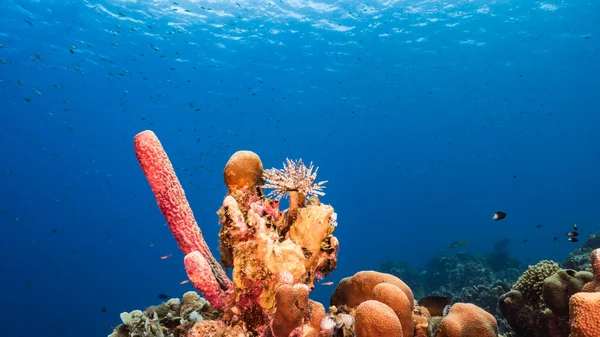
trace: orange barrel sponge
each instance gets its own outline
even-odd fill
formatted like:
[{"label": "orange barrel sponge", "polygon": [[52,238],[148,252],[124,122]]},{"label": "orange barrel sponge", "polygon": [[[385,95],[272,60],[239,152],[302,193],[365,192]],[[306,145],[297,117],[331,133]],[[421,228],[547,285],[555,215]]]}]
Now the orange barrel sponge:
[{"label": "orange barrel sponge", "polygon": [[492,315],[475,305],[468,303],[456,303],[451,308],[448,314],[441,322],[437,332],[436,337],[498,337],[498,327],[496,319]]},{"label": "orange barrel sponge", "polygon": [[[376,300],[368,300],[361,303],[356,309],[355,324],[355,331],[356,337],[404,337],[401,323],[393,310],[388,306]],[[405,337],[412,337],[412,332],[411,335]]]},{"label": "orange barrel sponge", "polygon": [[569,337],[596,337],[600,336],[600,292],[595,292],[589,293],[579,292],[570,297],[569,303],[571,332]]}]

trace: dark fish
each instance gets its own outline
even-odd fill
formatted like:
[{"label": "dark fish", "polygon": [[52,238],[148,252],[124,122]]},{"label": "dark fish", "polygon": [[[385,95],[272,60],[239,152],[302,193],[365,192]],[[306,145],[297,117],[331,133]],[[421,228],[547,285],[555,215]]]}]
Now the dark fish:
[{"label": "dark fish", "polygon": [[101,307],[101,312],[106,312],[107,309],[104,307],[102,309]]},{"label": "dark fish", "polygon": [[54,229],[52,229],[53,234],[54,233],[58,233],[58,230]]},{"label": "dark fish", "polygon": [[553,241],[557,241],[558,239],[558,237],[554,237]]},{"label": "dark fish", "polygon": [[539,224],[535,227],[537,228],[541,228],[542,226],[543,225]]},{"label": "dark fish", "polygon": [[571,237],[576,237],[580,234],[577,232],[569,232],[565,234],[568,236]]},{"label": "dark fish", "polygon": [[439,296],[427,296],[422,298],[418,301],[418,305],[426,308],[432,316],[443,316],[444,308],[449,305],[451,305],[453,300],[451,297]]},{"label": "dark fish", "polygon": [[506,217],[506,213],[501,211],[496,211],[493,216],[493,220],[498,221],[504,219]]},{"label": "dark fish", "polygon": [[578,239],[574,237],[571,237],[567,239],[568,241],[572,242],[576,242],[580,241]]},{"label": "dark fish", "polygon": [[525,243],[529,240],[525,239],[521,241],[523,242],[521,243]]},{"label": "dark fish", "polygon": [[158,294],[157,297],[157,298],[162,299],[167,299],[170,297],[166,295],[161,293],[162,294]]},{"label": "dark fish", "polygon": [[573,223],[573,227],[576,232],[578,229],[578,227],[576,223]]}]

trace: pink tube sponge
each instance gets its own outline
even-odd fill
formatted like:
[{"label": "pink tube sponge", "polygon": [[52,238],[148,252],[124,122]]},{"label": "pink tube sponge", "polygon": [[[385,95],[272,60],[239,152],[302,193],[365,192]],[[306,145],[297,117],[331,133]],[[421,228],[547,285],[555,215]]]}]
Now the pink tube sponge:
[{"label": "pink tube sponge", "polygon": [[176,175],[173,167],[159,140],[152,131],[146,130],[134,136],[134,147],[138,161],[145,175],[156,198],[157,203],[164,217],[180,248],[186,255],[194,251],[199,251],[205,256],[210,254],[209,250],[195,219],[182,187]]},{"label": "pink tube sponge", "polygon": [[[233,286],[222,268],[214,258],[203,238],[202,233],[195,219],[182,187],[176,175],[173,167],[159,140],[152,131],[146,130],[134,136],[134,147],[137,159],[147,179],[154,194],[160,210],[164,216],[171,231],[176,240],[179,247],[186,255],[193,254],[189,264],[193,267],[187,268],[191,280],[195,279],[199,281],[193,284],[202,292],[213,305],[218,306],[224,299],[218,300],[213,295],[214,304],[209,297],[214,291],[215,286],[219,287],[222,295],[232,293]],[[190,275],[191,273],[204,272],[211,270],[211,276],[197,275]],[[198,280],[209,279],[214,283],[204,284]],[[196,253],[201,255],[202,259],[197,258]]]},{"label": "pink tube sponge", "polygon": [[225,301],[232,295],[221,289],[215,277],[207,260],[202,255],[199,251],[194,251],[185,256],[184,261],[185,269],[192,284],[203,293],[204,297],[215,307],[223,311],[229,303]]}]

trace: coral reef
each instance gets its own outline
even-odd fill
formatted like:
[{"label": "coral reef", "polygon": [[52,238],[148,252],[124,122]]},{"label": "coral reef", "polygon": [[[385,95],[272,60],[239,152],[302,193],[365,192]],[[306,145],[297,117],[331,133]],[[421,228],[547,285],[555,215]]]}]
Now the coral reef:
[{"label": "coral reef", "polygon": [[504,250],[507,240],[503,240],[495,245],[494,252],[478,255],[469,253],[459,252],[451,256],[439,255],[428,261],[425,270],[419,273],[410,267],[407,263],[390,261],[383,263],[381,267],[382,271],[395,275],[407,283],[415,293],[415,297],[420,298],[427,294],[450,297],[454,299],[454,303],[472,303],[482,308],[493,315],[498,322],[500,332],[508,331],[508,325],[500,313],[498,307],[498,297],[511,289],[511,285],[516,281],[524,269],[521,263],[510,255]]},{"label": "coral reef", "polygon": [[[318,197],[323,195],[324,182],[316,182],[316,170],[311,163],[307,168],[301,160],[287,160],[283,169],[264,170],[260,158],[254,152],[238,151],[231,157],[224,170],[224,180],[228,190],[218,214],[221,223],[220,240],[221,262],[217,262],[208,248],[167,155],[153,131],[145,131],[135,136],[134,143],[137,158],[173,235],[184,254],[184,265],[190,281],[206,300],[194,292],[185,293],[182,300],[172,299],[158,306],[121,315],[123,323],[114,330],[110,337],[206,337],[225,336],[248,337],[460,337],[497,337],[497,322],[493,316],[475,305],[458,303],[434,315],[415,301],[411,288],[400,279],[390,274],[364,270],[342,280],[333,293],[328,314],[322,304],[310,300],[309,295],[315,284],[336,268],[339,242],[332,234],[337,225],[337,216],[332,206],[321,203]],[[570,306],[575,312],[586,306],[589,298]],[[579,314],[572,322],[583,326],[591,324]],[[280,199],[288,198],[289,205],[286,210],[279,210]],[[502,264],[503,256],[494,256],[496,263]],[[232,279],[224,271],[232,267]],[[268,196],[262,191],[267,188],[273,190]],[[466,284],[478,292],[476,284]],[[467,263],[471,264],[469,257],[461,256]],[[489,293],[499,292],[494,286]],[[473,267],[474,278],[478,267]]]},{"label": "coral reef", "polygon": [[501,282],[512,284],[519,276],[524,269],[520,262],[503,251],[496,251],[485,254],[479,255],[463,252],[459,252],[453,255],[438,255],[427,262],[424,272],[418,273],[405,263],[388,261],[381,265],[381,271],[395,275],[403,280],[413,289],[417,289],[419,297],[423,295],[441,291],[448,293],[457,294],[464,288],[472,288],[473,286],[490,285]]}]

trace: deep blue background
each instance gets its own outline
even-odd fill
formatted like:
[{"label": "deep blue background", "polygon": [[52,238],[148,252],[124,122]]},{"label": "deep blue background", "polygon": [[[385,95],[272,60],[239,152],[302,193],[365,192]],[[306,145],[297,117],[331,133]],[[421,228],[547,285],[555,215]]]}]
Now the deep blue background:
[{"label": "deep blue background", "polygon": [[[0,1],[0,193],[1,321],[6,336],[107,336],[121,313],[158,303],[158,292],[177,297],[192,287],[178,283],[186,278],[182,259],[132,151],[132,136],[146,129],[154,129],[169,154],[209,244],[217,254],[217,211],[226,191],[221,172],[229,156],[241,148],[257,152],[267,168],[280,166],[287,156],[319,165],[319,179],[328,180],[324,202],[333,204],[339,216],[336,233],[341,243],[338,270],[326,281],[336,281],[361,269],[377,269],[385,259],[408,261],[417,268],[455,240],[468,240],[467,251],[487,252],[498,238],[511,238],[510,252],[526,263],[561,258],[578,246],[563,239],[575,221],[584,235],[599,230],[600,105],[598,101],[600,66],[599,5],[594,1],[533,2],[527,1],[370,2],[256,1],[220,2],[156,1]],[[312,297],[327,303],[332,287],[318,286]],[[499,209],[509,213],[505,221],[493,222],[490,216]]]}]

